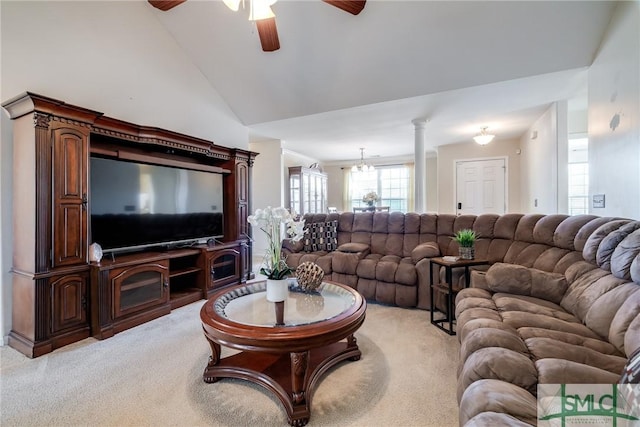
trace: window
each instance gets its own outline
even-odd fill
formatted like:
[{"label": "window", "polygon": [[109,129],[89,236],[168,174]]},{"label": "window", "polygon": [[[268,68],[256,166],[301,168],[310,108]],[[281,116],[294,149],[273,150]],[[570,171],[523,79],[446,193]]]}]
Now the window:
[{"label": "window", "polygon": [[568,209],[570,215],[587,214],[588,212],[589,171],[588,162],[588,138],[570,138],[568,142],[568,147],[569,151],[568,158]]},{"label": "window", "polygon": [[411,209],[410,202],[412,198],[411,191],[411,167],[403,165],[396,165],[394,166],[378,166],[373,172],[350,172],[349,177],[350,208],[357,207],[366,206],[366,203],[362,201],[363,196],[369,192],[374,191],[379,195],[380,199],[375,206],[389,206],[391,211],[407,212]]}]

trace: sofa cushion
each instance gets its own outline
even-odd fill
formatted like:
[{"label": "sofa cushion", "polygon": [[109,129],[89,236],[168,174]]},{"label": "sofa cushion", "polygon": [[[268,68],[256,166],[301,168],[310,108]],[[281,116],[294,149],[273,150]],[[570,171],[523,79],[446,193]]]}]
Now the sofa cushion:
[{"label": "sofa cushion", "polygon": [[627,355],[631,355],[639,350],[640,350],[640,316],[636,316],[634,320],[629,324],[627,331],[625,334],[624,345]]},{"label": "sofa cushion", "polygon": [[466,425],[466,422],[483,412],[488,412],[507,413],[519,420],[527,423],[531,425],[537,425],[537,403],[536,399],[532,394],[520,387],[503,381],[492,379],[482,379],[471,384],[465,391],[460,402],[460,414],[459,419],[460,425]]},{"label": "sofa cushion", "polygon": [[595,350],[603,354],[622,355],[614,346],[607,342],[602,340],[585,337],[581,335],[560,331],[556,331],[542,328],[528,327],[522,327],[518,329],[518,333],[524,341],[529,338],[544,337],[551,338],[555,340],[588,348]]},{"label": "sofa cushion", "polygon": [[[627,280],[632,280],[631,267],[634,260],[640,253],[640,228],[624,238],[615,249],[611,257],[610,270],[615,277]],[[640,226],[640,221],[635,223]]]},{"label": "sofa cushion", "polygon": [[608,371],[615,374],[621,374],[626,362],[626,358],[614,355],[603,354],[595,350],[584,347],[580,345],[571,344],[544,337],[528,338],[525,342],[531,353],[536,360],[543,359],[554,358],[572,361],[578,363],[591,366]]},{"label": "sofa cushion", "polygon": [[[546,306],[543,302],[548,302],[548,301],[517,295],[506,294],[500,293],[493,297],[496,305],[500,311],[518,311],[539,314],[564,320],[571,322],[577,322],[577,319],[571,314],[566,312],[559,306],[556,308]],[[529,300],[523,299],[525,298],[529,298]]]},{"label": "sofa cushion", "polygon": [[399,258],[391,256],[385,256],[377,263],[376,270],[376,279],[384,282],[393,283],[394,281],[399,262]]},{"label": "sofa cushion", "polygon": [[461,343],[460,352],[460,362],[463,364],[471,354],[483,348],[492,347],[499,347],[508,349],[526,355],[528,354],[528,349],[523,340],[518,335],[515,330],[509,330],[497,329],[488,327],[475,329],[469,332],[466,336],[464,342]]},{"label": "sofa cushion", "polygon": [[512,416],[507,414],[490,411],[480,413],[472,418],[464,424],[464,427],[530,427],[531,424],[523,422]]},{"label": "sofa cushion", "polygon": [[617,382],[620,378],[620,374],[615,374],[605,370],[595,367],[568,360],[553,358],[546,358],[535,361],[535,366],[538,371],[538,380],[539,384],[565,384],[569,383],[578,384],[591,384],[596,383],[600,384],[607,383],[612,384]]},{"label": "sofa cushion", "polygon": [[400,262],[396,271],[395,282],[402,285],[411,286],[416,286],[417,282],[417,271],[410,258],[406,257],[407,258],[402,258]]},{"label": "sofa cushion", "polygon": [[457,391],[458,395],[458,400],[460,400],[465,390],[473,382],[483,379],[498,379],[518,386],[531,392],[535,392],[537,383],[537,372],[534,364],[527,355],[506,348],[494,347],[486,347],[477,350],[468,356],[460,372]]},{"label": "sofa cushion", "polygon": [[614,317],[612,321],[608,337],[610,342],[622,352],[628,355],[635,349],[625,349],[624,345],[625,339],[625,335],[630,326],[640,314],[640,287],[639,290],[630,295],[621,306]]},{"label": "sofa cushion", "polygon": [[535,327],[560,331],[581,335],[590,338],[599,339],[599,336],[592,331],[587,327],[581,323],[576,322],[572,322],[543,315],[523,312],[514,312],[502,312],[502,318],[504,322],[517,329],[523,327]]},{"label": "sofa cushion", "polygon": [[488,288],[494,292],[500,292],[511,293],[521,295],[527,295],[558,303],[560,302],[567,288],[567,282],[563,274],[550,273],[539,270],[522,267],[523,266],[500,263],[496,263],[489,268],[486,276]]}]

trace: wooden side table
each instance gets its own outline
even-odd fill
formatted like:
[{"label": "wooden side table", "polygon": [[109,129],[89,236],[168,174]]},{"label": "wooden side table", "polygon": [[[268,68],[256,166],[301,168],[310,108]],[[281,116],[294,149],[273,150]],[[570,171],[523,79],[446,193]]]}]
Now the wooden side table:
[{"label": "wooden side table", "polygon": [[[430,260],[430,296],[431,300],[430,317],[431,323],[451,335],[457,334],[453,329],[454,313],[453,300],[454,302],[456,292],[453,290],[452,275],[452,269],[464,267],[465,285],[468,288],[470,279],[470,272],[469,268],[473,266],[488,265],[489,261],[485,259],[465,259],[449,260],[444,257],[435,257]],[[434,290],[444,294],[446,297],[446,311],[442,313],[446,316],[441,319],[434,319],[434,314],[436,310],[434,299]],[[440,283],[438,274],[438,283],[433,284],[433,268],[434,264],[445,268],[445,283]],[[443,323],[448,323],[448,328],[443,327]]]}]

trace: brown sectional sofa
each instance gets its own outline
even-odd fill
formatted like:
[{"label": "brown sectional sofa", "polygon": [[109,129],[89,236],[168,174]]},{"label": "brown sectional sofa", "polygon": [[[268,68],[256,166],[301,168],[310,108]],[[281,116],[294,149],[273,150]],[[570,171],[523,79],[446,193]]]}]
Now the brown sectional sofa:
[{"label": "brown sectional sofa", "polygon": [[476,258],[488,258],[492,267],[474,270],[470,288],[464,289],[463,277],[457,276],[455,286],[459,291],[456,300],[457,332],[461,344],[458,383],[458,397],[460,404],[460,425],[479,426],[536,424],[536,387],[538,383],[613,383],[618,381],[631,354],[640,348],[640,221],[584,215],[580,216],[523,214],[465,216],[407,213],[310,214],[304,217],[307,224],[337,221],[337,250],[305,252],[303,243],[284,242],[288,265],[295,267],[304,261],[314,261],[324,269],[326,278],[347,284],[359,290],[367,299],[397,306],[429,309],[429,258],[440,255],[457,255],[457,245],[453,239],[455,231],[471,227],[480,237],[476,244]]},{"label": "brown sectional sofa", "polygon": [[[572,252],[580,254],[582,258],[553,270],[557,274],[500,263],[495,264],[486,272],[472,272],[471,288],[462,290],[456,297],[458,337],[461,343],[458,377],[458,396],[460,407],[460,426],[537,425],[537,384],[588,383],[618,383],[629,358],[640,350],[640,221],[598,218],[589,222],[571,239],[565,240],[565,246],[573,247]],[[600,225],[595,231],[591,225]]]}]

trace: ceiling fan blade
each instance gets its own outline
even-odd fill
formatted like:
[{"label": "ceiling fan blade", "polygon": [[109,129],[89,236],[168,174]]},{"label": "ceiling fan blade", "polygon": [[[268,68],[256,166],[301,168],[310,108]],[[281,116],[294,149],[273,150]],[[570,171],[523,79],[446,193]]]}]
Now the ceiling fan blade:
[{"label": "ceiling fan blade", "polygon": [[268,52],[274,51],[279,49],[280,45],[276,25],[275,18],[266,18],[268,19],[257,20],[256,23],[263,51]]},{"label": "ceiling fan blade", "polygon": [[149,3],[153,6],[163,11],[167,11],[181,4],[187,0],[148,0]]},{"label": "ceiling fan blade", "polygon": [[354,15],[358,15],[365,7],[366,0],[323,0],[324,2],[350,13]]}]

